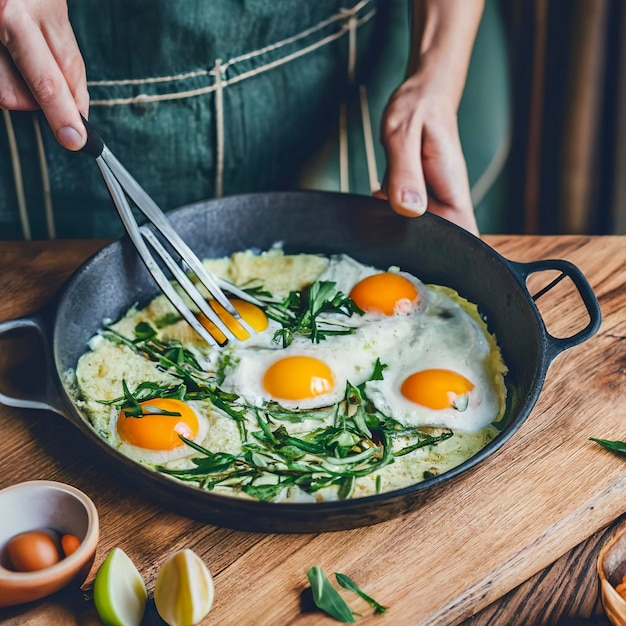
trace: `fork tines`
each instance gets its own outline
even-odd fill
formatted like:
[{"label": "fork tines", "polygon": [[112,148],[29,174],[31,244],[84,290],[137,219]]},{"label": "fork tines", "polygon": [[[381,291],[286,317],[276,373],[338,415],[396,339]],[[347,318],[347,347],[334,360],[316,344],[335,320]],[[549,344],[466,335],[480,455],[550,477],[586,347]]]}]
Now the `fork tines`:
[{"label": "fork tines", "polygon": [[[262,306],[260,302],[228,282],[211,275],[198,258],[175,231],[167,218],[156,204],[102,142],[102,149],[96,160],[124,226],[137,251],[156,283],[179,313],[203,339],[213,346],[223,346],[230,340],[239,340],[222,318],[211,306],[186,273],[156,235],[156,229],[172,250],[215,300],[251,335],[256,333],[241,316],[226,296],[223,288],[240,298]],[[146,244],[162,261],[182,290],[202,313],[227,339],[220,341],[204,326],[172,284]],[[150,225],[138,226],[127,199],[126,193],[149,220]],[[95,132],[89,125],[88,132]]]}]

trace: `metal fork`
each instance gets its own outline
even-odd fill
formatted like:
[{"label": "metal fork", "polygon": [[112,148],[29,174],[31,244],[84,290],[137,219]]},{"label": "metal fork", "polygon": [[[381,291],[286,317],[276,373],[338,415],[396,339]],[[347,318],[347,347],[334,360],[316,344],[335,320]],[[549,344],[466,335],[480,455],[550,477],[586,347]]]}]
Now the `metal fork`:
[{"label": "metal fork", "polygon": [[[224,279],[211,275],[198,258],[172,227],[168,219],[158,206],[111,152],[93,127],[83,118],[88,136],[86,144],[81,151],[94,157],[125,228],[141,259],[161,290],[180,314],[205,341],[214,346],[223,347],[230,340],[239,340],[196,287],[178,263],[155,234],[155,230],[159,232],[172,250],[196,277],[214,299],[251,335],[256,332],[242,317],[225,295],[224,289],[237,297],[263,308],[264,304]],[[222,332],[226,339],[220,342],[202,325],[173,286],[148,248],[147,243],[169,270],[175,280],[203,314]],[[127,194],[151,223],[138,226],[129,204]]]}]

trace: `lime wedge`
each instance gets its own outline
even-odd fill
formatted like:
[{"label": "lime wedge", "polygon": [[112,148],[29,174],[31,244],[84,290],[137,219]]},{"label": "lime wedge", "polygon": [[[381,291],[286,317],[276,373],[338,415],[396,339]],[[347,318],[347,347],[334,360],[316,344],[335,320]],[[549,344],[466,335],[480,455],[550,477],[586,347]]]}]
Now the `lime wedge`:
[{"label": "lime wedge", "polygon": [[121,548],[113,548],[109,553],[97,571],[94,583],[94,600],[97,612],[105,626],[139,626],[144,614],[147,597],[147,592],[145,584],[139,572],[131,560]]}]

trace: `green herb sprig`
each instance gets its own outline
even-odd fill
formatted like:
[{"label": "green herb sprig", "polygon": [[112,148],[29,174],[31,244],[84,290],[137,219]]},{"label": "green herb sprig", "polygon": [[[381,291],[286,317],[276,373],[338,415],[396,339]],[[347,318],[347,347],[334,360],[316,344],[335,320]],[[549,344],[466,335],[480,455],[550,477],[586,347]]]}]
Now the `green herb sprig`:
[{"label": "green herb sprig", "polygon": [[[101,333],[106,339],[126,346],[135,352],[156,363],[162,369],[180,380],[183,390],[176,395],[171,396],[183,400],[210,400],[214,406],[236,421],[242,439],[248,438],[245,423],[246,408],[237,404],[239,396],[225,392],[218,387],[216,378],[208,374],[203,370],[192,352],[184,348],[179,342],[173,341],[168,342],[157,339],[157,331],[146,322],[140,322],[134,329],[134,338],[130,339],[110,327]],[[166,393],[169,388],[150,382],[144,382],[132,393],[124,390],[124,397],[111,401],[110,404],[117,404],[120,400],[132,411],[136,411],[140,400],[166,396],[158,395],[162,392]],[[151,390],[153,395],[145,395]]]},{"label": "green herb sprig", "polygon": [[[354,615],[361,615],[353,611],[331,583],[319,565],[315,565],[307,571],[307,577],[309,581],[313,601],[317,607],[339,621],[346,623],[355,623]],[[335,577],[340,586],[355,593],[369,604],[374,610],[374,614],[385,614],[388,609],[366,593],[347,575],[335,572]]]},{"label": "green herb sprig", "polygon": [[[252,441],[243,440],[241,453],[228,458],[220,457],[217,464],[214,453],[186,439],[182,439],[200,453],[200,457],[192,458],[193,468],[175,469],[159,466],[158,470],[183,480],[196,482],[210,490],[218,485],[240,489],[249,495],[264,500],[272,500],[284,489],[296,487],[310,494],[331,486],[337,486],[339,497],[343,499],[350,497],[357,479],[372,473],[393,462],[391,440],[375,416],[366,417],[362,406],[363,400],[360,390],[347,383],[344,402],[337,404],[334,424],[318,428],[300,436],[290,435],[284,425],[276,426],[274,417],[268,408],[247,407],[255,414],[259,430],[251,433]],[[376,439],[367,423],[366,418],[376,431]]]},{"label": "green herb sprig", "polygon": [[[140,402],[152,400],[159,398],[169,398],[181,400],[185,400],[186,394],[186,389],[184,384],[174,386],[161,384],[149,381],[141,382],[132,394],[129,390],[125,379],[122,379],[122,386],[124,395],[109,401],[100,401],[101,404],[108,405],[113,405],[123,410],[127,417],[141,417],[148,413],[153,414],[157,414],[154,410],[146,410],[140,406]],[[158,409],[158,414],[168,415],[180,415],[180,413]]]},{"label": "green herb sprig", "polygon": [[267,304],[265,311],[268,317],[280,323],[282,328],[275,332],[274,340],[281,341],[283,347],[289,346],[293,339],[294,335],[301,335],[309,338],[314,343],[318,343],[331,335],[342,335],[354,333],[354,327],[326,320],[319,318],[323,314],[338,314],[350,317],[354,314],[362,315],[363,312],[352,299],[336,289],[336,283],[332,281],[316,281],[301,291],[293,291],[281,302],[276,302],[268,297],[266,292],[256,290],[247,290],[253,295]]}]

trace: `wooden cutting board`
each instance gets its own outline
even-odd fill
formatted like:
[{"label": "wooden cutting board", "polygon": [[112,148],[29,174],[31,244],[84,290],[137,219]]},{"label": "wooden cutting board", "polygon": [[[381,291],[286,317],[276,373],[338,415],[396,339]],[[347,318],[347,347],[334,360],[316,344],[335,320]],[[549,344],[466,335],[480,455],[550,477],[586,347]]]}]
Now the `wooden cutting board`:
[{"label": "wooden cutting board", "polygon": [[[159,566],[172,551],[189,547],[202,556],[215,577],[215,606],[203,624],[235,625],[330,624],[338,623],[318,613],[303,613],[299,596],[307,584],[306,571],[317,563],[329,575],[342,571],[390,610],[385,617],[373,616],[364,601],[344,593],[353,609],[362,612],[358,624],[457,624],[501,596],[619,516],[626,508],[626,466],[623,459],[601,449],[587,438],[626,439],[626,237],[556,237],[492,236],[485,239],[509,259],[521,261],[555,258],[571,260],[586,274],[601,303],[604,319],[601,330],[593,339],[560,355],[551,366],[540,398],[530,417],[506,445],[471,472],[433,492],[421,506],[406,515],[372,527],[332,533],[300,535],[266,535],[233,531],[196,522],[155,506],[140,494],[107,477],[105,468],[92,467],[80,435],[58,415],[0,407],[0,488],[34,477],[65,481],[85,491],[95,502],[100,514],[101,536],[94,571],[114,545],[123,548],[141,571],[151,593]],[[0,243],[0,320],[25,314],[44,304],[72,268],[100,244],[92,242],[62,242],[42,244]],[[1,624],[98,624],[93,604],[73,589],[26,607],[0,610]],[[562,285],[537,301],[552,334],[566,337],[586,324],[586,314],[574,293]],[[552,276],[532,276],[532,293]],[[151,606],[144,623],[160,623]]]}]

